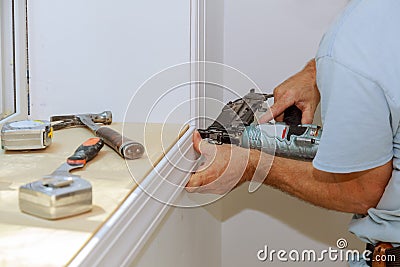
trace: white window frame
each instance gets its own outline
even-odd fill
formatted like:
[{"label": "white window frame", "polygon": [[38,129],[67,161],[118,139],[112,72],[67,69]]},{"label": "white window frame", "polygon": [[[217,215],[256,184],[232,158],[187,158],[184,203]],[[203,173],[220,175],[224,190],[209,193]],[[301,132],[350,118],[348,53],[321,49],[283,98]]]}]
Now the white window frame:
[{"label": "white window frame", "polygon": [[0,27],[1,31],[0,76],[0,81],[1,85],[0,90],[0,125],[5,122],[11,120],[25,119],[28,115],[28,98],[29,94],[28,79],[27,25],[27,4],[26,0],[0,0]]}]

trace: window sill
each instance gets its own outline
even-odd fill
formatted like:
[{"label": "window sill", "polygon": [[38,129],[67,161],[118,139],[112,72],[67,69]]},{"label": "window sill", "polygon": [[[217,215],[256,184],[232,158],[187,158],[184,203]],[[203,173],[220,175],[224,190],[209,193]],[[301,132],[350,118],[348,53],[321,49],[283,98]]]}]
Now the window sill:
[{"label": "window sill", "polygon": [[[89,130],[83,128],[67,129],[56,132],[53,144],[45,150],[30,153],[22,152],[8,152],[0,151],[0,168],[6,171],[0,176],[1,196],[0,211],[3,215],[0,224],[0,261],[8,266],[24,265],[35,266],[61,266],[69,262],[69,266],[127,266],[133,260],[170,207],[152,198],[146,191],[172,202],[178,199],[183,187],[171,186],[170,183],[184,185],[191,173],[178,168],[191,169],[194,161],[181,160],[182,156],[178,152],[182,152],[184,158],[195,159],[195,153],[192,148],[191,137],[194,127],[190,128],[178,139],[181,128],[177,125],[164,126],[155,124],[149,126],[149,138],[141,136],[143,125],[133,124],[126,128],[124,134],[144,144],[148,154],[141,159],[126,162],[108,147],[103,148],[99,155],[82,170],[78,170],[74,173],[92,182],[93,192],[93,211],[84,214],[54,221],[49,221],[22,213],[18,207],[18,189],[20,185],[37,180],[42,176],[51,172],[68,157],[77,146],[92,135]],[[127,170],[126,163],[133,169],[133,174],[141,180],[138,187],[132,180],[132,174]],[[121,125],[111,124],[114,129],[121,130]]]}]

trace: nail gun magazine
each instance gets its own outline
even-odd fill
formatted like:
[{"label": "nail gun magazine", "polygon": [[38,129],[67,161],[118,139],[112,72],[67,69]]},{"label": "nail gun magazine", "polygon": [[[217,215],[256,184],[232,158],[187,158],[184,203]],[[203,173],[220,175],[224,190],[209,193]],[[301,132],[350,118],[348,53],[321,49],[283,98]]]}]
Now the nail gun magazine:
[{"label": "nail gun magazine", "polygon": [[301,124],[301,111],[295,106],[289,107],[284,113],[284,117],[283,122],[271,122],[258,124],[256,118],[260,118],[263,113],[268,112],[268,107],[267,100],[274,96],[270,94],[257,93],[251,88],[250,92],[243,97],[226,104],[217,118],[207,129],[198,129],[200,135],[209,142],[219,145],[226,144],[231,144],[240,146],[246,148],[258,149],[269,154],[300,160],[312,160],[316,155],[322,132],[322,128],[314,124]]}]

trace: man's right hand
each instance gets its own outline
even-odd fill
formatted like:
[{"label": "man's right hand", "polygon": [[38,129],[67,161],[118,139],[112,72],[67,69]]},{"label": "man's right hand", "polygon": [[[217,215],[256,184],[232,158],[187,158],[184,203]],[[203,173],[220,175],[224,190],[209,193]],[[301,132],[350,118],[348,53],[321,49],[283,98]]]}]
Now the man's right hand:
[{"label": "man's right hand", "polygon": [[303,69],[282,83],[274,89],[274,103],[270,108],[270,110],[259,119],[259,123],[264,123],[274,119],[277,121],[282,121],[284,111],[289,107],[293,105],[297,106],[302,112],[302,117],[301,124],[310,124],[313,122],[314,114],[320,100],[320,95],[316,83],[316,64],[314,59],[311,59]]}]

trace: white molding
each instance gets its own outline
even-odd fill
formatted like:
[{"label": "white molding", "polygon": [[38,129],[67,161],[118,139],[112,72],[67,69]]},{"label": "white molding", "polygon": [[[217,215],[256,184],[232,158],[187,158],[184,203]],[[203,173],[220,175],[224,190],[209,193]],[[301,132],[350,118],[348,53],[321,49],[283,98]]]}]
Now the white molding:
[{"label": "white molding", "polygon": [[[196,153],[193,151],[191,137],[195,127],[190,127],[188,131],[183,135],[154,169],[132,193],[127,198],[121,206],[90,240],[86,245],[71,262],[69,266],[128,266],[134,260],[171,206],[164,203],[150,196],[147,192],[151,192],[151,195],[168,201],[173,204],[179,197],[183,190],[184,186],[190,177],[191,172],[186,170],[192,170],[195,165]],[[171,185],[180,185],[179,187]]]}]

